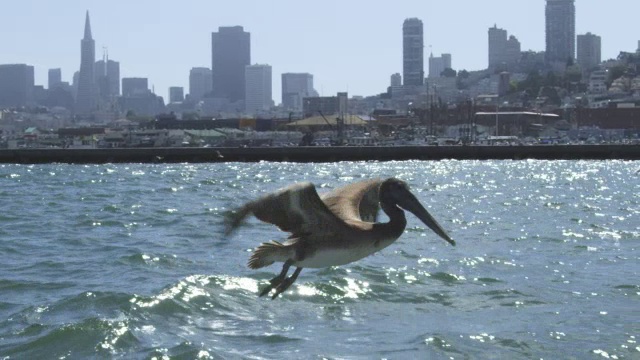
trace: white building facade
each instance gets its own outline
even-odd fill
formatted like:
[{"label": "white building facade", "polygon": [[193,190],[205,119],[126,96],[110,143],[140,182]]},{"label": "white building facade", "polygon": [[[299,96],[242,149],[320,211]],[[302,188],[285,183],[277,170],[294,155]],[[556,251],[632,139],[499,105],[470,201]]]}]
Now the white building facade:
[{"label": "white building facade", "polygon": [[249,65],[245,67],[245,109],[248,114],[252,114],[254,115],[269,111],[273,107],[272,88],[272,67],[268,65],[255,64],[257,65]]}]

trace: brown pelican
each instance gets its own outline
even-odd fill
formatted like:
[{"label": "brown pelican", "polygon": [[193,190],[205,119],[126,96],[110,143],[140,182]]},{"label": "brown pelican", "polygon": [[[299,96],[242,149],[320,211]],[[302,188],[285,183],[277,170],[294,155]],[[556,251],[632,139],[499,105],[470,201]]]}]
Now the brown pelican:
[{"label": "brown pelican", "polygon": [[[253,253],[248,262],[250,268],[257,269],[279,262],[285,263],[279,275],[270,280],[270,285],[263,289],[259,296],[264,296],[275,288],[274,298],[286,290],[297,278],[303,268],[319,268],[342,265],[356,261],[374,253],[388,246],[401,236],[407,223],[403,209],[410,211],[432,230],[451,244],[456,244],[409,190],[408,185],[404,182],[395,178],[362,181],[350,184],[319,196],[313,184],[308,182],[295,184],[247,203],[235,211],[228,214],[225,220],[225,232],[227,236],[241,224],[242,220],[252,214],[262,221],[273,224],[290,235],[286,241],[282,242],[273,241],[261,244]],[[389,216],[389,222],[377,224],[376,220],[379,207]],[[292,265],[297,268],[291,276],[287,277],[288,270]]]}]

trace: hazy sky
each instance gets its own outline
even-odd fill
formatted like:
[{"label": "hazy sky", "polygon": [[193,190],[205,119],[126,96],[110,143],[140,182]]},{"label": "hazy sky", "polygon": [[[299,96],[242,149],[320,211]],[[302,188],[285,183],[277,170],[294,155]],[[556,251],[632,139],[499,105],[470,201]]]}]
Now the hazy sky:
[{"label": "hazy sky", "polygon": [[[405,18],[418,16],[424,23],[425,49],[425,73],[429,73],[427,58],[432,50],[435,56],[451,52],[453,69],[479,70],[487,67],[487,30],[495,24],[520,40],[523,50],[544,50],[544,0],[396,0],[392,1],[342,0],[305,1],[301,0],[188,0],[174,1],[140,0],[2,0],[2,17],[0,21],[0,64],[25,63],[35,66],[36,84],[46,85],[48,68],[62,68],[63,81],[70,81],[80,65],[80,40],[83,35],[85,10],[90,12],[93,37],[96,42],[96,59],[102,59],[102,48],[107,46],[110,58],[120,62],[122,77],[148,77],[156,92],[167,100],[168,86],[183,86],[188,93],[188,76],[190,68],[200,66],[211,67],[211,33],[221,26],[241,25],[251,33],[251,63],[270,64],[273,69],[273,99],[280,104],[280,75],[284,72],[308,72],[314,75],[314,85],[321,95],[330,96],[339,91],[348,91],[350,95],[372,95],[385,91],[391,74],[402,71],[402,24]],[[640,11],[640,0],[576,0],[576,34],[589,32],[602,36],[602,59],[615,58],[620,51],[635,51],[638,44],[637,18]]]}]

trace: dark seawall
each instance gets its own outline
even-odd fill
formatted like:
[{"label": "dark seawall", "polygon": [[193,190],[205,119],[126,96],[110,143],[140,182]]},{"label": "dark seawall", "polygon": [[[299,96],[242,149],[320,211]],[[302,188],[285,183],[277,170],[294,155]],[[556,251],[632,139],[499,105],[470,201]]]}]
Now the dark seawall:
[{"label": "dark seawall", "polygon": [[184,162],[255,162],[259,161],[318,162],[353,161],[372,160],[376,161],[409,160],[475,159],[479,160],[498,159],[601,159],[640,160],[640,145],[547,145],[542,146],[408,146],[386,147],[271,147],[249,148],[128,148],[104,149],[0,149],[0,163],[34,164],[39,163],[143,163]]}]

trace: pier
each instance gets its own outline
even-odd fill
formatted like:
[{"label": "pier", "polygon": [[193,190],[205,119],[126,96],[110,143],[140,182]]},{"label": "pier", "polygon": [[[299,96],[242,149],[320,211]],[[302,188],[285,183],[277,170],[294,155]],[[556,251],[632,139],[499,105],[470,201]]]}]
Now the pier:
[{"label": "pier", "polygon": [[524,159],[567,160],[604,160],[609,159],[632,160],[640,160],[640,145],[550,145],[474,146],[382,146],[360,147],[353,146],[301,147],[220,147],[210,148],[196,147],[174,148],[116,148],[74,149],[44,148],[0,149],[0,163],[13,164],[69,163],[80,164],[123,163],[183,163],[234,162],[257,162],[261,161],[284,162],[328,162],[351,161],[438,160],[450,159],[465,160],[520,160]]}]

